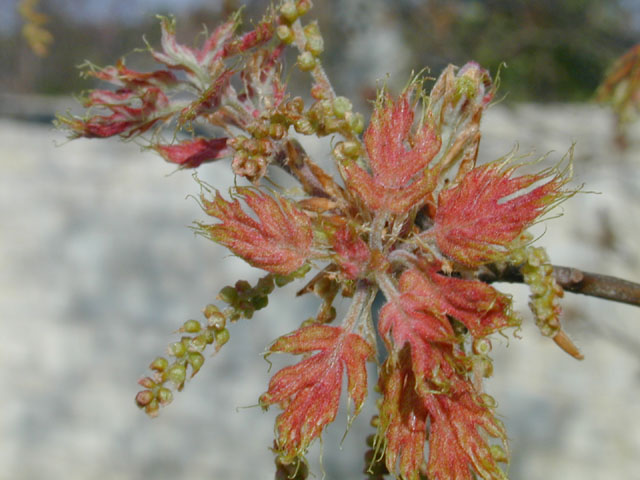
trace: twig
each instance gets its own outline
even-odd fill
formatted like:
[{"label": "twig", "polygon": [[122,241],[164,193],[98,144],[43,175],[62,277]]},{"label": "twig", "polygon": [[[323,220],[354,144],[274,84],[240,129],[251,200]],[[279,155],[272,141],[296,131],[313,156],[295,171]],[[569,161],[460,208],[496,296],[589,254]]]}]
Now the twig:
[{"label": "twig", "polygon": [[[636,306],[640,306],[640,284],[632,282],[615,277],[583,271],[572,267],[553,266],[555,278],[559,285],[566,291],[604,299]],[[517,266],[511,266],[501,270],[497,269],[482,273],[479,278],[487,283],[500,282],[523,283],[523,276]]]}]

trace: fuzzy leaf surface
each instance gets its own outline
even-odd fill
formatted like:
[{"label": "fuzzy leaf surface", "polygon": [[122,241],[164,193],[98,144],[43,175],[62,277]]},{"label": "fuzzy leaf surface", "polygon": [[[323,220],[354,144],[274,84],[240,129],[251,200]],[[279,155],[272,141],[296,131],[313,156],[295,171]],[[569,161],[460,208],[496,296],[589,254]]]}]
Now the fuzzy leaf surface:
[{"label": "fuzzy leaf surface", "polygon": [[451,347],[450,343],[454,342],[454,333],[449,321],[441,316],[437,316],[425,310],[421,302],[409,292],[405,292],[397,299],[389,301],[382,308],[379,315],[379,333],[385,340],[390,351],[397,355],[408,345],[410,347],[412,367],[416,380],[417,388],[425,391],[446,389],[452,372],[451,367],[446,359],[450,355]]},{"label": "fuzzy leaf surface", "polygon": [[166,161],[177,164],[183,167],[194,168],[199,166],[204,162],[212,161],[223,157],[229,154],[226,138],[215,138],[211,139],[201,138],[185,141],[172,145],[157,145],[154,147],[163,157]]},{"label": "fuzzy leaf surface", "polygon": [[348,164],[344,167],[349,187],[357,193],[369,209],[376,211],[383,210],[393,213],[402,214],[418,204],[423,203],[430,192],[434,189],[437,174],[427,166],[440,147],[440,140],[427,122],[421,122],[413,133],[414,111],[410,101],[411,89],[408,89],[395,103],[387,94],[381,94],[372,117],[371,122],[364,134],[364,143],[369,159],[371,174],[354,162]]},{"label": "fuzzy leaf surface", "polygon": [[285,410],[277,417],[276,426],[278,448],[285,459],[291,460],[304,454],[311,441],[319,436],[326,425],[332,422],[337,414],[341,392],[343,373],[346,369],[348,394],[354,404],[355,412],[359,412],[365,400],[367,389],[366,361],[373,355],[373,348],[359,335],[347,332],[341,328],[324,325],[311,325],[279,338],[271,347],[269,352],[301,354],[318,351],[315,355],[308,357],[297,364],[281,369],[270,381],[268,390],[260,397],[260,404],[265,407],[275,404],[279,405]]},{"label": "fuzzy leaf surface", "polygon": [[[470,170],[456,185],[440,192],[434,222],[434,231],[424,232],[429,236],[434,235],[439,248],[448,256],[466,266],[475,267],[504,258],[511,243],[542,214],[562,196],[561,188],[568,181],[561,176],[548,172],[532,175],[512,176],[517,166],[506,167],[504,161],[485,164]],[[537,186],[533,185],[546,179],[546,183]]]},{"label": "fuzzy leaf surface", "polygon": [[257,220],[244,212],[238,198],[228,202],[216,191],[214,198],[210,200],[203,194],[201,199],[205,212],[209,215],[219,219],[221,223],[210,225],[200,225],[205,232],[215,241],[225,246],[252,265],[274,273],[286,275],[301,267],[310,255],[313,236],[310,219],[305,213],[297,208],[291,201],[279,196],[275,198],[257,189],[240,187],[235,190],[237,194],[257,216]]},{"label": "fuzzy leaf surface", "polygon": [[401,276],[399,282],[400,291],[406,292],[406,297],[410,297],[409,302],[436,316],[450,315],[464,324],[469,330],[474,338],[483,337],[508,326],[516,325],[517,321],[510,313],[510,299],[489,285],[479,280],[470,280],[448,276],[440,273],[438,265],[431,265],[426,272],[416,269],[406,270]]},{"label": "fuzzy leaf surface", "polygon": [[427,431],[428,412],[422,399],[415,388],[415,378],[411,369],[410,360],[407,356],[408,350],[404,349],[400,355],[399,366],[390,365],[388,361],[383,367],[379,383],[380,389],[385,398],[380,410],[379,438],[384,438],[385,452],[385,464],[389,472],[398,472],[405,480],[419,480],[420,468],[424,461],[424,453]]},{"label": "fuzzy leaf surface", "polygon": [[506,432],[502,423],[497,420],[489,408],[480,404],[472,392],[469,384],[458,384],[467,386],[449,395],[432,395],[425,398],[430,420],[428,472],[430,478],[437,480],[474,480],[474,473],[484,480],[507,480],[505,473],[501,470],[491,452],[490,446],[483,432],[494,438],[499,438],[506,450]]}]

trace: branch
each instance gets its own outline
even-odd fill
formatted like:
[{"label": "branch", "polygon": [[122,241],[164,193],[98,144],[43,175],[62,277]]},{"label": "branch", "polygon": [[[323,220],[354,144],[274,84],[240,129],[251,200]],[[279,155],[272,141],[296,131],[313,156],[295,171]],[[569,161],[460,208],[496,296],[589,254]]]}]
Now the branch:
[{"label": "branch", "polygon": [[[640,284],[614,277],[595,273],[587,272],[571,267],[553,266],[555,279],[565,291],[596,297],[640,307]],[[500,282],[523,283],[523,276],[518,266],[510,266],[504,269],[493,269],[480,275],[479,279],[487,283]]]}]

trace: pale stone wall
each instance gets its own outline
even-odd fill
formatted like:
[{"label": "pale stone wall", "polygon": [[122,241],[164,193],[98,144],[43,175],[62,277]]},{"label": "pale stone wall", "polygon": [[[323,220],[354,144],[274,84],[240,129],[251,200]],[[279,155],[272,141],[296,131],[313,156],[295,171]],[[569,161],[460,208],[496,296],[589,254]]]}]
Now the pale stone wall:
[{"label": "pale stone wall", "polygon": [[[149,362],[177,337],[173,333],[185,319],[195,318],[221,287],[239,278],[256,279],[259,273],[187,229],[192,220],[204,218],[196,202],[184,196],[199,191],[189,172],[177,172],[150,153],[141,153],[135,144],[80,140],[57,147],[64,137],[46,126],[0,120],[0,397],[0,479],[79,479],[199,478],[272,479],[272,458],[269,447],[276,410],[264,413],[254,405],[270,378],[260,354],[272,339],[290,330],[313,311],[315,302],[283,294],[253,319],[231,326],[231,340],[216,358],[208,358],[201,372],[155,421],[139,412],[133,402],[137,380]],[[581,363],[568,357],[527,323],[519,339],[494,340],[495,376],[486,387],[496,397],[510,434],[513,453],[511,479],[586,479],[637,478],[640,465],[640,310],[567,294],[567,327],[587,358]],[[556,150],[549,160],[558,159],[576,141],[575,180],[602,194],[580,194],[564,204],[564,217],[550,222],[539,243],[547,246],[553,262],[640,280],[637,237],[640,202],[639,145],[623,156],[612,150],[609,115],[591,106],[521,106],[511,110],[499,105],[490,111],[484,124],[482,157],[487,160],[505,154],[518,142],[523,153],[534,147],[538,153]],[[356,422],[339,451],[344,422],[329,431],[324,443],[324,463],[328,479],[359,478],[371,407]],[[203,167],[200,178],[223,188],[232,181],[226,164]],[[521,288],[511,287],[519,296],[524,319],[530,320]],[[291,359],[280,358],[273,369]]]}]

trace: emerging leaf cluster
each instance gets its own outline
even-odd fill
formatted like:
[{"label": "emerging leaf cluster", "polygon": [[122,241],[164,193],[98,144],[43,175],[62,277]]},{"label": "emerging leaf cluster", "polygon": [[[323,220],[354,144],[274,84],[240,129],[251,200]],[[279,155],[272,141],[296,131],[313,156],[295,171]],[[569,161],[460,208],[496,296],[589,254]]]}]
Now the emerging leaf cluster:
[{"label": "emerging leaf cluster", "polygon": [[[300,463],[311,444],[337,415],[345,375],[347,394],[356,415],[363,406],[367,392],[366,361],[378,362],[379,417],[368,471],[375,479],[386,472],[405,479],[506,479],[501,463],[508,462],[507,432],[495,413],[495,402],[483,389],[482,380],[492,374],[490,335],[521,323],[511,310],[511,298],[478,278],[488,269],[521,267],[532,290],[532,310],[542,331],[576,356],[580,356],[561,329],[557,301],[563,292],[553,278],[544,250],[531,248],[528,228],[566,196],[567,170],[553,169],[519,175],[519,162],[511,156],[481,165],[476,164],[482,117],[496,90],[489,73],[475,63],[445,68],[427,95],[421,78],[414,78],[397,97],[383,87],[378,93],[368,127],[347,98],[336,96],[319,61],[324,46],[317,23],[303,24],[301,19],[311,6],[309,0],[285,0],[247,32],[240,32],[240,18],[237,14],[210,33],[200,47],[192,48],[176,42],[174,21],[163,17],[161,50],[148,49],[161,68],[150,72],[133,71],[121,60],[115,66],[90,69],[88,73],[114,87],[91,91],[86,98],[87,116],[59,118],[74,137],[147,137],[151,148],[181,168],[193,168],[227,157],[241,185],[231,189],[231,199],[202,184],[200,203],[212,222],[198,222],[198,231],[268,274],[252,286],[243,280],[222,289],[218,297],[227,307],[206,306],[203,321],[189,320],[181,327],[182,338],[151,364],[152,374],[142,380],[136,403],[152,415],[172,400],[171,384],[181,390],[188,375],[200,371],[208,344],[217,350],[229,340],[228,324],[264,309],[274,288],[303,277],[312,269],[318,270],[299,294],[314,293],[323,301],[316,317],[304,321],[300,328],[274,341],[267,352],[303,355],[300,362],[276,372],[259,401],[262,408],[279,407],[274,448],[279,472],[300,477],[308,471]],[[303,150],[295,135],[332,136],[332,155],[340,178],[333,178]],[[310,99],[289,95],[281,60],[289,45],[298,49],[297,68],[311,75]],[[269,180],[272,169],[282,169],[298,181],[302,195],[295,198]],[[338,295],[352,300],[345,318],[337,318],[333,304]],[[377,294],[386,300],[378,315],[371,308]],[[376,352],[377,338],[383,341],[385,352]]]}]

